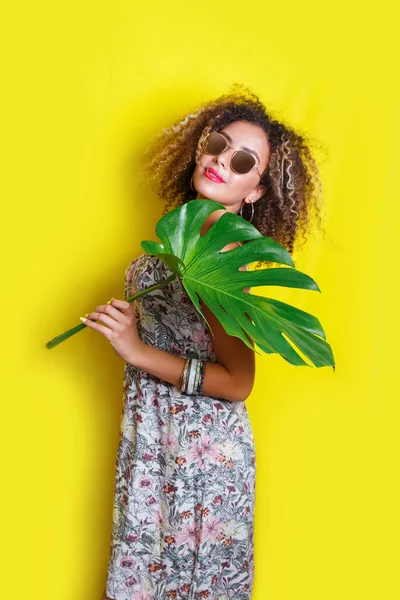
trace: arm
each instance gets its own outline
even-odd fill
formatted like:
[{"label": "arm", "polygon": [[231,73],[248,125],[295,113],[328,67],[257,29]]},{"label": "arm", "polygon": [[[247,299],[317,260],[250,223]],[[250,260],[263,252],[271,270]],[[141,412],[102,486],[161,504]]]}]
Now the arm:
[{"label": "arm", "polygon": [[[213,346],[217,361],[216,363],[208,361],[206,365],[202,393],[209,396],[219,397],[231,401],[244,401],[250,394],[254,383],[255,371],[255,362],[254,351],[249,348],[238,338],[227,334],[215,316],[201,300],[202,310],[214,333]],[[173,384],[177,385],[181,373],[186,359],[143,343],[139,358],[135,359],[134,366],[147,371],[154,376]],[[229,244],[223,251],[236,247],[236,244]]]}]

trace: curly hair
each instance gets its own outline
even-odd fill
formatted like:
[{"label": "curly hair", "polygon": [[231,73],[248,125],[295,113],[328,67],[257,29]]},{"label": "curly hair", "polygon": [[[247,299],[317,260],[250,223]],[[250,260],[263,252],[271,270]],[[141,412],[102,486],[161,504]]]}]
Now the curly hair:
[{"label": "curly hair", "polygon": [[[189,114],[155,136],[145,153],[145,160],[142,171],[148,181],[159,177],[157,192],[165,202],[163,214],[176,207],[193,199],[194,193],[191,187],[191,179],[200,151],[198,144],[210,130],[219,130],[233,121],[245,121],[258,125],[266,132],[270,147],[270,160],[260,182],[266,186],[266,193],[254,203],[254,215],[252,223],[264,236],[272,237],[292,253],[302,234],[301,242],[305,242],[314,216],[321,227],[321,185],[316,163],[311,153],[309,138],[268,114],[264,105],[257,96],[241,84],[234,83],[228,93],[200,105],[197,111]],[[242,215],[246,220],[250,219],[251,206],[245,202]]]}]

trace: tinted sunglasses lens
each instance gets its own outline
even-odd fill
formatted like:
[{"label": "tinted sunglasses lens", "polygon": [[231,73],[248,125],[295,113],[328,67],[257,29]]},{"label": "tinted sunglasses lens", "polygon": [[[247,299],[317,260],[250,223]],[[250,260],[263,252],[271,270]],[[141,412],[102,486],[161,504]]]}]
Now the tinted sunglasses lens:
[{"label": "tinted sunglasses lens", "polygon": [[234,154],[232,158],[231,165],[232,169],[239,174],[245,174],[251,171],[255,164],[255,159],[252,155],[245,151],[239,150]]},{"label": "tinted sunglasses lens", "polygon": [[217,155],[221,153],[227,146],[227,142],[225,138],[220,134],[216,132],[211,132],[206,139],[204,143],[204,151],[209,154],[213,155]]}]

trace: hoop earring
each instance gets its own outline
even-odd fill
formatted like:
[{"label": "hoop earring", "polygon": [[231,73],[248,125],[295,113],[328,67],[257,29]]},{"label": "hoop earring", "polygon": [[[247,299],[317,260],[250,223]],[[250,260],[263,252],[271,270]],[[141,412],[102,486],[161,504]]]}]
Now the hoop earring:
[{"label": "hoop earring", "polygon": [[190,182],[190,186],[193,191],[196,192],[198,191],[194,188],[193,183],[194,172],[193,172]]},{"label": "hoop earring", "polygon": [[[251,217],[249,221],[249,223],[251,223],[253,219],[254,215],[254,204],[255,203],[251,202],[251,206],[252,212]],[[243,218],[242,212],[243,206],[246,203],[243,201],[239,212],[241,217]]]}]

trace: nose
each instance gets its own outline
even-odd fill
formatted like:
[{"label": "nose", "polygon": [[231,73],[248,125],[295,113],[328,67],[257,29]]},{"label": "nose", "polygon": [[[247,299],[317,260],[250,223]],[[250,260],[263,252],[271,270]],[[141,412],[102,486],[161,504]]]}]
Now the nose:
[{"label": "nose", "polygon": [[227,171],[228,171],[233,150],[232,149],[228,147],[223,152],[218,155],[214,156],[213,160],[215,165],[219,166],[219,165],[223,166],[221,167]]}]

